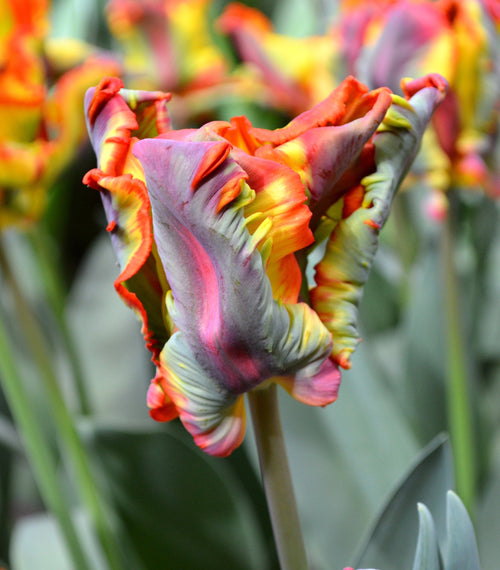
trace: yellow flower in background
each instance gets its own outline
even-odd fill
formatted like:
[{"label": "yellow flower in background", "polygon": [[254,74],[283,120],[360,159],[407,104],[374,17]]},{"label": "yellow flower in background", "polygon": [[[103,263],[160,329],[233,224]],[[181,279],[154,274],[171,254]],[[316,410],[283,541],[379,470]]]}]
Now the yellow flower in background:
[{"label": "yellow flower in background", "polygon": [[27,2],[24,8],[19,8],[19,3],[3,0],[0,4],[0,74],[0,140],[10,139],[20,142],[33,139],[40,119],[41,108],[45,93],[43,81],[44,75],[43,61],[38,55],[41,49],[42,41],[47,29],[45,14],[46,2]]},{"label": "yellow flower in background", "polygon": [[14,0],[3,0],[0,4],[0,229],[10,225],[25,226],[39,219],[44,210],[47,190],[73,158],[81,143],[87,138],[82,108],[85,90],[106,74],[121,72],[116,60],[81,42],[48,39],[48,1],[18,2]]}]

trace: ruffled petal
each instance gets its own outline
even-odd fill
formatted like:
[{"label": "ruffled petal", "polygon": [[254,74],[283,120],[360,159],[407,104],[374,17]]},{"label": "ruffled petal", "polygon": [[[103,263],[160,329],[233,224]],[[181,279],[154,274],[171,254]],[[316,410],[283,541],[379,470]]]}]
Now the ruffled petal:
[{"label": "ruffled petal", "polygon": [[[320,215],[326,211],[328,207],[341,197],[342,186],[337,184],[346,170],[351,168],[383,120],[391,103],[391,94],[385,90],[371,92],[362,96],[362,105],[364,113],[360,118],[354,118],[345,124],[312,128],[297,137],[274,148],[265,145],[257,151],[257,155],[275,159],[288,165],[299,174],[309,193],[309,207],[314,214]],[[359,173],[361,164],[356,164]]]},{"label": "ruffled petal", "polygon": [[[171,98],[169,93],[124,90],[122,81],[115,77],[105,77],[96,88],[92,88],[87,91],[84,103],[87,121],[87,126],[93,148],[97,156],[99,168],[109,175],[119,175],[124,173],[124,165],[129,151],[129,147],[133,132],[138,132],[142,136],[155,136],[165,131],[169,127],[168,112],[165,103]],[[142,119],[140,127],[138,118]],[[137,116],[135,110],[139,112]]]},{"label": "ruffled petal", "polygon": [[347,77],[329,96],[312,108],[295,117],[289,124],[282,128],[273,131],[252,127],[249,132],[261,145],[270,144],[277,146],[292,140],[314,128],[345,124],[363,116],[372,108],[379,95],[380,91],[369,92],[367,87],[352,77]]},{"label": "ruffled petal", "polygon": [[386,221],[394,194],[407,171],[418,149],[422,135],[435,109],[445,96],[447,83],[440,76],[430,76],[417,83],[407,83],[405,87],[413,95],[408,102],[396,96],[387,118],[374,138],[376,171],[362,180],[362,186],[352,189],[344,202],[345,207],[336,223],[328,241],[325,254],[321,262],[317,265],[315,278],[317,286],[310,291],[311,304],[332,334],[334,346],[332,356],[341,367],[350,368],[350,356],[359,341],[357,326],[358,309],[363,286],[367,279],[378,244],[380,230]]},{"label": "ruffled petal", "polygon": [[142,332],[145,338],[147,348],[153,352],[153,360],[157,361],[159,353],[172,332],[173,327],[166,312],[165,295],[169,288],[155,257],[148,196],[144,183],[128,174],[120,176],[107,176],[98,169],[88,172],[84,179],[85,183],[101,192],[104,207],[108,221],[108,229],[121,271],[115,282],[115,288],[126,304],[137,313],[143,324]]},{"label": "ruffled petal", "polygon": [[160,351],[174,329],[166,308],[165,299],[169,286],[157,257],[153,238],[149,199],[145,185],[142,167],[131,151],[138,139],[131,133],[143,136],[156,136],[169,128],[169,120],[166,105],[170,95],[159,92],[130,91],[122,88],[122,81],[116,78],[104,78],[98,87],[87,92],[85,103],[89,131],[100,168],[89,171],[83,182],[100,191],[108,223],[108,229],[121,271],[115,282],[115,287],[125,303],[134,309],[143,323],[142,331],[148,348],[153,352],[153,361],[157,363]]},{"label": "ruffled petal", "polygon": [[106,7],[107,21],[113,36],[117,39],[124,57],[125,65],[132,80],[140,81],[141,85],[153,89],[159,85],[163,88],[170,89],[177,87],[179,79],[179,72],[165,10],[165,3],[160,1],[139,2],[131,0],[111,0]]},{"label": "ruffled petal", "polygon": [[[219,29],[224,33],[230,36],[241,58],[246,65],[258,70],[258,78],[261,85],[260,89],[267,93],[275,106],[288,110],[294,113],[299,112],[308,106],[311,102],[304,89],[300,88],[297,77],[293,77],[295,70],[292,65],[288,72],[284,71],[284,58],[276,58],[276,47],[281,51],[284,47],[288,48],[287,60],[295,63],[298,59],[291,56],[291,51],[295,52],[300,48],[302,53],[308,53],[303,48],[303,41],[274,34],[271,21],[258,10],[238,3],[230,3],[217,22]],[[311,74],[311,65],[308,70]]]},{"label": "ruffled petal", "polygon": [[253,72],[257,76],[255,81],[260,83],[259,90],[268,100],[268,104],[289,112],[294,115],[313,106],[331,92],[337,82],[333,72],[337,47],[332,37],[328,35],[321,36],[293,37],[276,33],[270,20],[258,10],[238,3],[229,3],[217,22],[218,28],[230,37],[243,63],[243,69],[248,73]]},{"label": "ruffled petal", "polygon": [[193,437],[196,444],[209,454],[217,456],[227,456],[241,444],[245,433],[246,419],[243,397],[220,389],[218,379],[210,376],[205,369],[201,367],[181,332],[177,332],[169,340],[161,353],[161,362],[164,381],[162,385],[175,407],[184,426]]},{"label": "ruffled petal", "polygon": [[[173,403],[183,424],[192,435],[196,443],[209,454],[220,456],[229,455],[241,442],[245,434],[246,418],[242,396],[224,389],[220,378],[214,376],[198,363],[197,356],[190,347],[182,332],[177,332],[170,338],[161,354],[162,391],[159,397],[157,383],[150,389],[149,402],[154,411],[152,415],[168,413],[162,398],[164,392]],[[336,364],[322,355],[311,359],[310,364],[301,369],[293,376],[269,379],[280,384],[297,400],[312,406],[322,406],[332,403],[337,397],[340,380],[340,373]],[[290,313],[291,320],[302,320],[306,322],[313,314],[306,305],[294,305]],[[312,326],[311,335],[324,336],[326,331],[320,327]],[[320,338],[310,339],[305,334],[300,342],[305,343],[322,342]],[[302,351],[302,347],[295,345],[284,349]]]},{"label": "ruffled petal", "polygon": [[157,374],[150,384],[147,395],[147,403],[150,410],[150,416],[155,420],[161,422],[166,422],[171,420],[177,418],[179,414],[178,410],[168,394],[166,392],[164,386],[167,384],[164,376],[161,370],[157,369]]},{"label": "ruffled petal", "polygon": [[306,197],[304,186],[296,172],[285,165],[249,155],[234,148],[231,154],[248,175],[247,183],[255,193],[255,198],[245,207],[244,212],[249,232],[253,234],[264,219],[270,219],[272,224],[266,235],[266,240],[272,248],[266,259],[267,274],[271,282],[274,298],[296,303],[301,285],[301,271],[293,254],[311,244],[314,238],[309,226],[311,215],[309,208],[305,205]]},{"label": "ruffled petal", "polygon": [[324,406],[334,402],[337,398],[341,382],[341,373],[336,362],[331,359],[327,359],[323,363],[319,371],[311,377],[307,375],[303,375],[299,373],[294,376],[286,378],[277,378],[276,383],[280,384],[293,398],[302,403],[312,406]]},{"label": "ruffled petal", "polygon": [[47,3],[39,1],[17,2],[9,0],[0,6],[0,18],[2,25],[0,50],[0,229],[7,225],[26,227],[39,219],[45,208],[47,191],[75,156],[86,137],[85,124],[81,110],[85,90],[100,79],[102,74],[119,73],[119,65],[107,55],[89,49],[72,69],[53,69],[46,36],[48,30]]},{"label": "ruffled petal", "polygon": [[[223,426],[224,433],[235,433],[228,418],[236,396],[252,389],[272,377],[298,375],[300,381],[315,377],[332,349],[330,334],[313,311],[305,304],[284,304],[273,300],[272,289],[257,245],[265,239],[271,225],[266,218],[251,236],[242,210],[253,199],[254,193],[246,182],[247,176],[235,160],[228,156],[229,142],[190,142],[161,139],[149,139],[136,143],[134,152],[143,166],[152,208],[154,233],[159,255],[173,294],[168,300],[169,312],[181,334],[174,335],[167,344],[161,361],[167,385],[164,391],[169,394],[192,433],[209,435],[218,426]],[[209,425],[194,411],[198,404],[191,402],[198,389],[196,382],[201,383],[208,399],[217,403],[211,409]],[[326,398],[324,394],[316,398],[324,404],[335,399],[339,372],[331,367],[323,375],[330,378],[332,388]],[[196,361],[189,365],[189,370],[197,370],[192,379],[183,377],[183,369],[187,364],[179,366],[173,361],[180,354]],[[236,185],[240,188],[240,194],[220,210],[219,205],[227,192],[234,197]],[[169,378],[175,368],[175,388],[169,388]],[[211,160],[217,166],[208,169]]]},{"label": "ruffled petal", "polygon": [[[246,172],[248,185],[255,191],[255,197],[252,202],[245,207],[245,218],[260,214],[273,220],[273,225],[268,234],[273,240],[273,255],[278,259],[288,254],[299,250],[311,244],[313,240],[313,236],[308,226],[311,215],[309,208],[305,204],[307,198],[304,187],[298,175],[291,169],[279,163],[251,156],[234,148],[231,155]],[[248,222],[247,226],[251,234],[254,222]]]},{"label": "ruffled petal", "polygon": [[166,2],[159,0],[140,2],[129,0],[111,0],[107,7],[108,22],[112,33],[118,41],[125,57],[125,64],[132,82],[137,81],[141,86],[153,89],[158,88],[178,91],[202,87],[223,81],[226,74],[227,66],[224,56],[212,38],[209,23],[210,0],[191,0],[187,2]]}]

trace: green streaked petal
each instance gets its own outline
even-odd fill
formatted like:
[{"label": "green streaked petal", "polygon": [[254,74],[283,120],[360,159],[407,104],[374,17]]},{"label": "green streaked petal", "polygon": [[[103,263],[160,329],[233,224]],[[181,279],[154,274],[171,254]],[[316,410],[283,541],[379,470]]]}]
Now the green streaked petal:
[{"label": "green streaked petal", "polygon": [[[325,367],[324,363],[331,351],[330,335],[315,313],[305,304],[284,304],[273,300],[272,290],[256,240],[248,231],[243,209],[253,193],[244,181],[246,174],[228,154],[230,143],[178,141],[163,139],[149,139],[136,143],[134,152],[143,166],[152,208],[154,233],[160,259],[173,292],[168,302],[169,312],[181,334],[169,340],[162,357],[162,364],[167,384],[165,390],[171,397],[192,434],[207,434],[223,424],[228,433],[235,433],[228,418],[238,395],[257,387],[271,377],[296,375],[299,382],[311,381],[311,391],[315,388],[314,376],[321,372],[321,393],[315,399],[323,405],[334,400],[337,394],[339,374],[333,363]],[[197,410],[203,403],[198,402],[200,391],[210,412],[210,423]],[[229,203],[223,198],[228,193],[233,199]],[[169,377],[176,386],[168,387]],[[183,365],[175,364],[179,357]],[[237,185],[241,194],[234,193]]]},{"label": "green streaked petal", "polygon": [[143,333],[148,347],[156,360],[171,331],[164,300],[168,285],[159,267],[155,256],[148,196],[143,182],[134,178],[130,175],[114,176],[106,176],[96,168],[86,175],[84,182],[101,192],[108,223],[108,229],[121,271],[115,282],[115,288],[126,304],[138,314],[143,324]]},{"label": "green streaked petal", "polygon": [[347,214],[334,228],[330,236],[323,259],[316,267],[316,286],[311,292],[311,304],[332,334],[334,346],[332,355],[341,366],[348,368],[350,356],[359,342],[359,334],[357,329],[358,309],[364,285],[368,277],[378,245],[380,231],[388,216],[393,197],[417,153],[423,133],[435,109],[444,96],[445,83],[434,76],[421,80],[415,87],[414,94],[409,101],[411,109],[406,105],[399,105],[397,100],[392,104],[397,107],[396,112],[407,120],[411,128],[386,125],[374,138],[376,171],[362,180],[362,193],[355,208],[351,204]]},{"label": "green streaked petal", "polygon": [[218,380],[211,377],[199,364],[181,332],[177,332],[169,340],[161,353],[161,369],[164,380],[163,385],[168,396],[174,403],[183,424],[193,437],[196,444],[210,454],[218,456],[227,456],[241,443],[245,432],[246,418],[243,402],[243,397],[220,389]]}]

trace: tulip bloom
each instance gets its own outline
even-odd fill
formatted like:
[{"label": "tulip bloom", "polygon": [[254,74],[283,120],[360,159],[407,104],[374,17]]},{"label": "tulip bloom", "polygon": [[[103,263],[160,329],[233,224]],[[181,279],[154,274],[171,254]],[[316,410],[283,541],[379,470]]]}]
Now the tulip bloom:
[{"label": "tulip bloom", "polygon": [[[413,96],[407,101],[382,88],[372,92],[353,78],[346,79],[328,98],[275,132],[255,127],[244,117],[211,122],[198,129],[171,130],[167,112],[168,94],[125,90],[118,79],[109,78],[87,93],[85,104],[89,133],[98,159],[98,167],[87,174],[83,182],[101,192],[110,234],[122,270],[114,285],[121,296],[141,317],[145,340],[158,370],[147,395],[153,419],[168,420],[178,415],[198,445],[212,455],[226,456],[241,443],[245,429],[244,393],[279,383],[297,400],[320,407],[336,400],[340,379],[339,365],[348,368],[350,355],[359,341],[356,327],[357,307],[377,246],[379,232],[388,214],[392,197],[413,158],[426,125],[447,87],[441,77],[433,76],[407,85]],[[309,252],[323,242],[326,246],[316,270],[315,283],[308,283],[305,274]]]}]

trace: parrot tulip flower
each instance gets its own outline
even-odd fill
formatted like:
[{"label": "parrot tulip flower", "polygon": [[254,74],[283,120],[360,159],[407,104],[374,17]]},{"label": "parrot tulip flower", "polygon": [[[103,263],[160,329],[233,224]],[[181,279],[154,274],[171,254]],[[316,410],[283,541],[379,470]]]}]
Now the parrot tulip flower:
[{"label": "parrot tulip flower", "polygon": [[[351,76],[318,105],[300,115],[283,128],[272,131],[254,127],[246,117],[208,123],[198,129],[171,130],[167,109],[169,95],[160,92],[128,91],[118,79],[108,78],[87,93],[85,104],[89,134],[98,159],[98,167],[88,172],[83,182],[100,191],[121,272],[115,283],[117,291],[142,319],[145,340],[158,370],[147,395],[152,417],[163,421],[178,416],[199,446],[212,455],[227,456],[241,443],[245,429],[244,393],[280,383],[296,400],[320,407],[336,400],[340,381],[339,366],[349,367],[349,356],[359,340],[356,329],[357,307],[378,243],[378,234],[388,215],[392,197],[412,161],[428,121],[446,92],[446,82],[436,75],[405,85],[412,98],[404,99],[383,88],[371,92]],[[313,284],[308,283],[304,274],[309,252],[325,239],[327,244]]]}]

